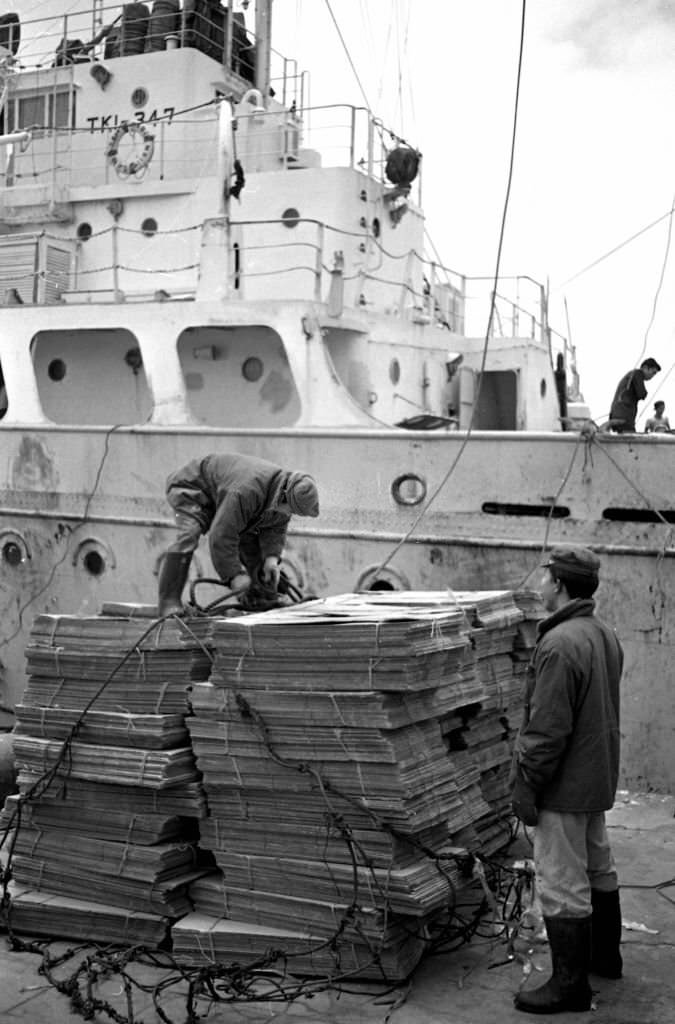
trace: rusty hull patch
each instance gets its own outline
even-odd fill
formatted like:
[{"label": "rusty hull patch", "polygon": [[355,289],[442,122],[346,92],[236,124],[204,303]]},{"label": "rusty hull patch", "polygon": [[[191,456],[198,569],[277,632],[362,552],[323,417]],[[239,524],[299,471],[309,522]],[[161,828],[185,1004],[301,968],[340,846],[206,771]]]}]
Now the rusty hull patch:
[{"label": "rusty hull patch", "polygon": [[44,497],[45,506],[52,508],[58,504],[58,496],[56,492],[58,483],[58,475],[54,466],[53,460],[46,447],[37,437],[30,435],[24,435],[21,439],[18,452],[12,461],[11,472],[11,484],[13,489],[17,491],[32,491],[41,493]]}]

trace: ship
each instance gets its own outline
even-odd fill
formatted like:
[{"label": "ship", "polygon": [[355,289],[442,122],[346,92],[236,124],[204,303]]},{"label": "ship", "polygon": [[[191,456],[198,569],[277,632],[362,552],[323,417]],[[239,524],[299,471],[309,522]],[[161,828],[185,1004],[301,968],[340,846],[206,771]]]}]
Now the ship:
[{"label": "ship", "polygon": [[[625,650],[622,784],[636,790],[673,790],[675,709],[671,676],[673,567],[672,436],[613,434],[596,429],[583,398],[573,345],[549,323],[547,287],[528,276],[466,277],[427,252],[422,197],[423,161],[419,151],[363,105],[310,106],[307,74],[272,47],[273,5],[166,0],[110,5],[95,1],[55,19],[0,15],[0,618],[0,702],[3,727],[9,730],[25,684],[24,651],[33,618],[42,612],[96,615],[104,602],[156,603],[158,571],[174,525],[163,488],[169,472],[191,459],[213,452],[243,452],[316,477],[322,510],[317,520],[292,520],[282,568],[298,593],[318,595],[368,590],[514,590],[535,586],[544,550],[558,544],[586,544],[603,559],[598,612],[616,628]],[[191,586],[214,575],[205,546],[193,557]]]}]

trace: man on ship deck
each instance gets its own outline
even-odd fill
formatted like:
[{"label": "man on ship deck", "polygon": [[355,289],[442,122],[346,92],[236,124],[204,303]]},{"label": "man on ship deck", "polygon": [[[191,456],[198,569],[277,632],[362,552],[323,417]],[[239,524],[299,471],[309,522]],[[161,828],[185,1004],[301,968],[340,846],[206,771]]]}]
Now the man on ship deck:
[{"label": "man on ship deck", "polygon": [[163,559],[159,577],[158,612],[162,616],[183,611],[181,596],[187,578],[192,555],[202,535],[208,533],[212,563],[220,578],[234,591],[243,596],[261,586],[275,593],[280,579],[280,562],[291,514],[315,517],[319,515],[319,498],[315,480],[306,473],[286,470],[265,460],[237,453],[213,454],[191,461],[168,476],[166,487],[167,500],[174,510],[178,533]]},{"label": "man on ship deck", "polygon": [[617,433],[635,433],[638,402],[648,397],[645,382],[651,380],[662,368],[655,359],[649,357],[642,362],[639,368],[630,371],[622,377],[617,387],[611,407],[608,424],[609,429]]},{"label": "man on ship deck", "polygon": [[664,416],[665,410],[665,401],[659,400],[654,403],[654,415],[648,419],[645,425],[645,433],[672,433],[668,417]]}]

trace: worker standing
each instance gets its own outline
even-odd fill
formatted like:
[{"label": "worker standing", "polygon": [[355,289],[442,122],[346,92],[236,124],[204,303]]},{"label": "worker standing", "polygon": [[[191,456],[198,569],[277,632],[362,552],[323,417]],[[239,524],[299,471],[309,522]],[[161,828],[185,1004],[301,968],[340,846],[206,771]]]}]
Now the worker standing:
[{"label": "worker standing", "polygon": [[617,433],[634,433],[636,428],[636,422],[638,402],[645,399],[647,395],[645,383],[653,378],[661,369],[660,364],[654,359],[650,357],[642,361],[639,368],[630,371],[623,376],[619,382],[612,403],[608,422],[611,430]]},{"label": "worker standing", "polygon": [[168,549],[160,568],[158,609],[161,616],[182,611],[181,595],[187,579],[192,555],[202,535],[208,533],[212,563],[220,578],[233,590],[243,595],[257,585],[262,584],[276,591],[280,575],[279,565],[291,515],[319,516],[319,497],[315,482],[307,473],[289,471],[265,460],[237,453],[227,454],[211,454],[191,461],[170,475],[166,484],[167,499],[174,510],[178,535]]},{"label": "worker standing", "polygon": [[591,1009],[589,971],[610,978],[622,977],[621,916],[617,874],[607,835],[604,812],[613,806],[618,779],[620,744],[619,721],[619,686],[624,654],[614,631],[595,617],[593,595],[598,587],[600,560],[588,548],[554,548],[546,562],[540,591],[549,616],[539,624],[538,637],[528,675],[523,722],[516,742],[512,773],[514,814],[534,829],[534,855],[536,882],[550,944],[553,974],[543,986],[516,994],[516,1009],[540,1014]]}]

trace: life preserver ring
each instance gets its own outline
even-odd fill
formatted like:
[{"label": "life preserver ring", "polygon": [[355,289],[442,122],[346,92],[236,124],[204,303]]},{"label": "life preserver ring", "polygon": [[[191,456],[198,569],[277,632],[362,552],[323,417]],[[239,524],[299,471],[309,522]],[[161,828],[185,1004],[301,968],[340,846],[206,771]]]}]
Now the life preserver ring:
[{"label": "life preserver ring", "polygon": [[[147,169],[154,153],[154,135],[150,133],[144,124],[135,122],[123,122],[114,132],[106,150],[106,157],[120,178],[127,178],[131,176],[142,177]],[[120,141],[128,135],[135,147],[137,141],[143,142],[140,153],[133,153],[132,157],[125,161],[121,160],[119,154]]]}]

